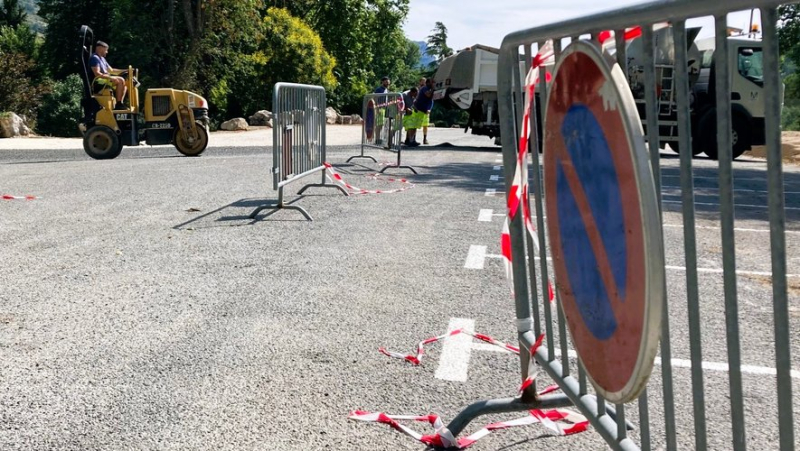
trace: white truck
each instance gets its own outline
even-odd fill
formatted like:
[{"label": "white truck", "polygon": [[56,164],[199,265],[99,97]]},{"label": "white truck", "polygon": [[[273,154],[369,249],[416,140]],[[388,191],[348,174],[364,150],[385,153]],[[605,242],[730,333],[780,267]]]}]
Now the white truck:
[{"label": "white truck", "polygon": [[[732,154],[735,159],[755,145],[763,145],[765,141],[764,102],[762,46],[761,40],[742,36],[728,36],[729,56],[728,65],[731,76]],[[688,52],[688,70],[690,89],[690,106],[693,156],[705,152],[711,159],[717,159],[718,153],[716,146],[716,102],[714,56],[715,37],[696,40],[700,28],[687,28]],[[660,141],[669,145],[674,151],[679,152],[676,103],[674,85],[675,80],[674,51],[671,27],[656,31],[656,86],[658,101],[658,117]],[[644,71],[641,60],[643,42],[640,38],[629,43],[626,51],[628,81],[638,106],[640,116],[646,128]]]},{"label": "white truck", "polygon": [[[500,130],[497,99],[497,70],[499,50],[495,48],[476,44],[442,60],[434,76],[435,86],[434,100],[446,108],[457,108],[468,111],[469,117],[465,132],[472,128],[472,134],[488,136],[495,139],[496,144],[500,145]],[[521,80],[525,77],[521,62]]]},{"label": "white truck", "polygon": [[[472,134],[490,136],[500,145],[500,132],[497,102],[497,73],[498,49],[481,45],[473,45],[442,61],[434,77],[436,90],[433,98],[446,108],[458,108],[470,112],[465,131],[472,128]],[[763,68],[761,40],[742,36],[728,37],[730,57],[728,64],[732,79],[732,94],[733,158],[737,157],[755,145],[764,145]],[[692,154],[696,155],[703,152],[713,159],[717,159],[716,140],[716,111],[714,61],[714,37],[695,40],[700,28],[687,28],[691,101]],[[673,86],[674,80],[674,50],[671,26],[656,31],[656,69],[660,140],[678,152],[677,110]],[[646,122],[644,103],[644,72],[641,59],[642,51],[642,39],[635,39],[627,45],[628,80],[644,126]],[[538,134],[541,143],[541,113],[537,107]],[[521,61],[521,80],[525,80],[524,65]]]}]

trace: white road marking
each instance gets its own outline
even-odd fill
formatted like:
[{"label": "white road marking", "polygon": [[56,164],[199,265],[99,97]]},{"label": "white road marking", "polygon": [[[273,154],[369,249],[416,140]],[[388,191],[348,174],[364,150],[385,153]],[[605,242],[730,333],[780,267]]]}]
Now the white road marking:
[{"label": "white road marking", "polygon": [[[464,334],[458,334],[444,339],[438,367],[435,373],[436,378],[450,381],[461,382],[467,382],[468,368],[473,341],[471,336]],[[474,333],[474,320],[458,318],[451,318],[448,327],[448,333],[458,329],[462,329],[467,332]]]},{"label": "white road marking", "polygon": [[494,165],[493,170],[497,171],[502,170],[502,166],[495,166]]},{"label": "white road marking", "polygon": [[[744,232],[769,233],[771,230],[767,229],[741,228],[736,227],[733,231]],[[713,230],[718,231],[722,228],[715,226],[695,226],[695,229],[709,230]],[[664,227],[671,228],[683,228],[683,224],[663,224]],[[800,231],[792,230],[786,230],[785,233],[788,234],[800,234]]]},{"label": "white road marking", "polygon": [[464,267],[468,269],[483,269],[485,261],[487,247],[479,245],[471,245],[468,254]]},{"label": "white road marking", "polygon": [[499,181],[501,177],[500,175],[494,175],[490,176],[490,181]]},{"label": "white road marking", "polygon": [[[734,180],[739,181],[762,182],[767,182],[766,176],[765,178],[739,178],[734,176]],[[692,177],[696,180],[712,180],[717,181],[719,177],[697,176]],[[680,174],[673,175],[671,174],[666,174],[662,173],[661,178],[680,178]]]},{"label": "white road marking", "polygon": [[[749,208],[768,209],[768,205],[741,204],[737,203],[736,202],[735,207]],[[719,203],[712,203],[694,202],[694,205],[713,206],[719,206]],[[661,200],[663,203],[682,204],[682,201]],[[788,207],[784,206],[784,210],[800,210],[800,207]]]},{"label": "white road marking", "polygon": [[503,217],[507,215],[503,214],[494,214],[492,209],[481,209],[479,215],[478,221],[483,222],[491,222],[493,217],[497,216],[498,217]]},{"label": "white road marking", "polygon": [[504,353],[515,354],[513,352],[505,348],[500,346],[487,343],[472,343],[471,349],[475,351],[498,352]]},{"label": "white road marking", "polygon": [[[736,227],[738,228],[734,228],[734,231],[743,232],[768,233],[771,231],[767,229],[741,228]],[[712,230],[718,231],[722,228],[714,226],[696,226],[695,229]],[[676,228],[683,228],[683,224],[664,224],[663,227]],[[794,230],[785,230],[785,234],[800,234],[800,231]]]},{"label": "white road marking", "polygon": [[[760,194],[768,194],[769,192],[765,190],[758,190],[742,188],[734,188],[733,191],[736,192],[757,193]],[[704,190],[719,191],[719,188],[709,187],[695,187],[695,191]],[[784,195],[795,195],[800,194],[800,191],[784,191]],[[662,186],[662,188],[671,189],[681,189],[681,186]]]},{"label": "white road marking", "polygon": [[477,245],[471,245],[468,254],[464,268],[469,269],[483,269],[487,258],[496,259],[503,259],[502,255],[490,254],[486,254],[487,246]]},{"label": "white road marking", "polygon": [[[776,376],[778,371],[774,368],[756,366],[752,365],[741,365],[741,373],[757,375]],[[724,372],[729,372],[729,364],[722,362],[709,362],[703,361],[700,366],[705,370]],[[673,367],[686,368],[691,368],[691,361],[687,359],[671,359],[671,363]],[[791,378],[800,379],[800,371],[796,370],[790,370]],[[568,350],[568,357],[572,359],[577,359],[577,353],[573,350]],[[662,363],[660,356],[655,358],[655,365],[661,365]],[[562,356],[560,350],[556,349],[554,354],[558,357]]]},{"label": "white road marking", "polygon": [[[773,273],[769,272],[759,271],[755,271],[737,270],[736,273],[738,275],[747,275],[764,276],[771,277]],[[698,268],[698,273],[706,273],[721,274],[725,271],[720,268]],[[686,271],[686,267],[666,265],[664,269],[671,270]],[[800,277],[800,274],[786,274],[787,278],[793,278]]]},{"label": "white road marking", "polygon": [[494,196],[498,194],[505,194],[505,192],[503,191],[497,191],[497,189],[491,188],[486,190],[485,196],[488,197]]}]

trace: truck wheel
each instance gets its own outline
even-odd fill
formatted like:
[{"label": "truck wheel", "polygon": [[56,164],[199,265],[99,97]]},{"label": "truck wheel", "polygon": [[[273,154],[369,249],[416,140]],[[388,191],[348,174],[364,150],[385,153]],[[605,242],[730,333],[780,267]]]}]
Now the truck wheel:
[{"label": "truck wheel", "polygon": [[732,158],[735,159],[742,155],[743,153],[751,148],[751,140],[750,131],[747,121],[739,115],[734,115],[732,123]]},{"label": "truck wheel", "polygon": [[84,136],[83,144],[85,152],[92,158],[100,160],[105,159],[114,159],[121,153],[122,147],[118,136],[111,128],[104,126],[95,126],[87,130]]},{"label": "truck wheel", "polygon": [[[732,148],[732,159],[735,159],[742,155],[745,151],[750,149],[750,131],[748,128],[748,121],[738,114],[734,114],[732,118],[732,134],[731,138]],[[717,160],[719,157],[716,139],[716,116],[709,112],[701,123],[701,128],[704,132],[703,142],[707,143],[705,147],[705,153],[712,159]]]},{"label": "truck wheel", "polygon": [[189,143],[184,137],[179,128],[175,130],[174,143],[175,146],[180,153],[186,156],[198,156],[204,152],[208,146],[209,138],[207,130],[199,121],[195,125],[197,129],[199,137],[195,142]]}]

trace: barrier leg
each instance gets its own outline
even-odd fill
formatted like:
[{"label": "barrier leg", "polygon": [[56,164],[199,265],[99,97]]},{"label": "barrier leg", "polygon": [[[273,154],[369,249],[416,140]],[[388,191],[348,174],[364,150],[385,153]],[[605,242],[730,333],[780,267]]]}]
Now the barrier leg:
[{"label": "barrier leg", "polygon": [[345,189],[338,185],[332,184],[327,183],[326,175],[324,169],[322,172],[322,182],[318,184],[308,184],[298,191],[298,194],[303,194],[306,189],[312,187],[335,188],[340,190],[345,196],[349,196],[349,193]]},{"label": "barrier leg", "polygon": [[397,154],[397,163],[393,165],[389,165],[380,170],[379,172],[382,173],[388,169],[393,168],[399,168],[408,169],[414,173],[416,175],[418,175],[417,171],[412,167],[410,166],[405,165],[401,165],[401,151],[398,147]]},{"label": "barrier leg", "polygon": [[479,401],[469,406],[462,411],[448,424],[447,428],[454,436],[458,436],[472,421],[480,416],[490,414],[519,412],[534,409],[548,409],[568,407],[573,405],[572,401],[565,395],[546,395],[532,402],[524,402],[520,397],[512,398],[502,398],[489,400]]},{"label": "barrier leg", "polygon": [[313,221],[313,218],[309,215],[307,211],[301,207],[297,206],[290,205],[286,205],[283,200],[283,186],[279,190],[279,196],[277,204],[271,204],[260,206],[253,211],[249,216],[251,219],[255,219],[260,212],[269,209],[272,210],[263,217],[265,218],[273,214],[279,210],[282,209],[299,211],[308,221]]}]

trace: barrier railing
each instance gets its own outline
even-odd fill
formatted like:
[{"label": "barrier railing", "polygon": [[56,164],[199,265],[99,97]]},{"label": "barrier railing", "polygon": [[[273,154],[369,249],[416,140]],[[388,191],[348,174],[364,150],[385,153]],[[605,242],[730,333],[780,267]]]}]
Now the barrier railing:
[{"label": "barrier railing", "polygon": [[302,195],[308,187],[318,187],[335,188],[348,195],[342,187],[328,183],[325,170],[326,154],[326,95],[323,87],[288,83],[279,83],[274,86],[273,103],[273,186],[278,192],[277,203],[260,206],[251,213],[250,217],[255,218],[264,209],[273,209],[268,215],[280,209],[290,209],[300,211],[308,220],[313,220],[304,208],[284,203],[284,186],[314,173],[321,173],[322,182],[318,184],[308,184],[297,192]]},{"label": "barrier railing", "polygon": [[388,93],[386,94],[369,94],[364,97],[362,108],[363,121],[362,128],[362,138],[360,154],[350,157],[347,162],[357,159],[369,159],[376,163],[376,158],[365,154],[365,149],[369,148],[385,150],[396,154],[396,164],[388,165],[381,169],[381,173],[391,168],[401,168],[408,169],[417,174],[416,170],[410,166],[401,164],[402,142],[404,106],[402,93]]},{"label": "barrier railing", "polygon": [[[463,411],[447,427],[456,436],[479,415],[574,404],[611,449],[747,449],[795,449],[792,385],[791,351],[787,286],[786,225],[780,131],[781,93],[777,30],[779,0],[667,0],[652,2],[509,34],[503,42],[497,71],[502,136],[520,139],[503,139],[503,158],[510,219],[508,248],[512,265],[522,380],[529,377],[529,357],[533,358],[562,389],[564,396],[538,396],[533,383],[518,397],[477,402]],[[743,134],[736,123],[741,106],[731,103],[745,95],[762,107],[767,161],[764,176],[768,222],[770,271],[745,271],[754,258],[736,259],[735,233],[752,233],[753,229],[735,228],[734,173],[732,161],[743,138],[756,145],[754,126]],[[664,165],[670,179],[680,178],[680,205],[683,255],[675,252],[677,236],[663,233],[662,219],[674,217],[662,199],[661,116],[674,108],[677,131],[666,136],[681,150],[679,167]],[[708,92],[714,107],[703,116],[689,86],[709,68],[688,57],[692,40],[685,21],[712,15],[715,33]],[[703,151],[720,162],[709,177],[719,184],[719,226],[697,226],[695,200],[693,151]],[[748,51],[735,52],[729,36],[727,14],[755,6],[760,8],[763,40],[751,40]],[[721,268],[699,269],[697,234],[700,229],[719,230]],[[741,303],[737,288],[747,274],[767,276],[771,293],[756,315],[751,300]],[[764,69],[746,85],[754,93],[732,91],[736,58],[751,56],[762,51]],[[551,81],[544,76],[521,81],[517,66],[522,52],[529,68],[541,62],[550,44],[557,64]],[[536,115],[529,112],[540,101],[544,103],[544,155],[528,130],[537,130]],[[645,136],[628,78],[635,72],[640,75]],[[657,78],[655,65],[665,52],[674,55],[674,76]],[[643,50],[633,71],[626,47],[633,40],[640,40]],[[743,338],[749,360],[774,358],[774,368],[743,365]],[[530,213],[526,168],[532,162],[530,193],[535,203],[535,220]],[[671,256],[686,259],[682,266],[667,266],[666,248]],[[728,362],[704,362],[703,352],[725,358]],[[655,39],[668,21],[670,40]],[[555,286],[555,312],[548,303],[548,291]],[[545,334],[545,346],[535,347],[539,334]],[[676,105],[659,105],[668,96]],[[686,297],[674,294],[683,285]],[[716,343],[726,344],[722,357]],[[650,379],[653,364],[660,368]],[[761,321],[748,329],[748,321]]]}]

